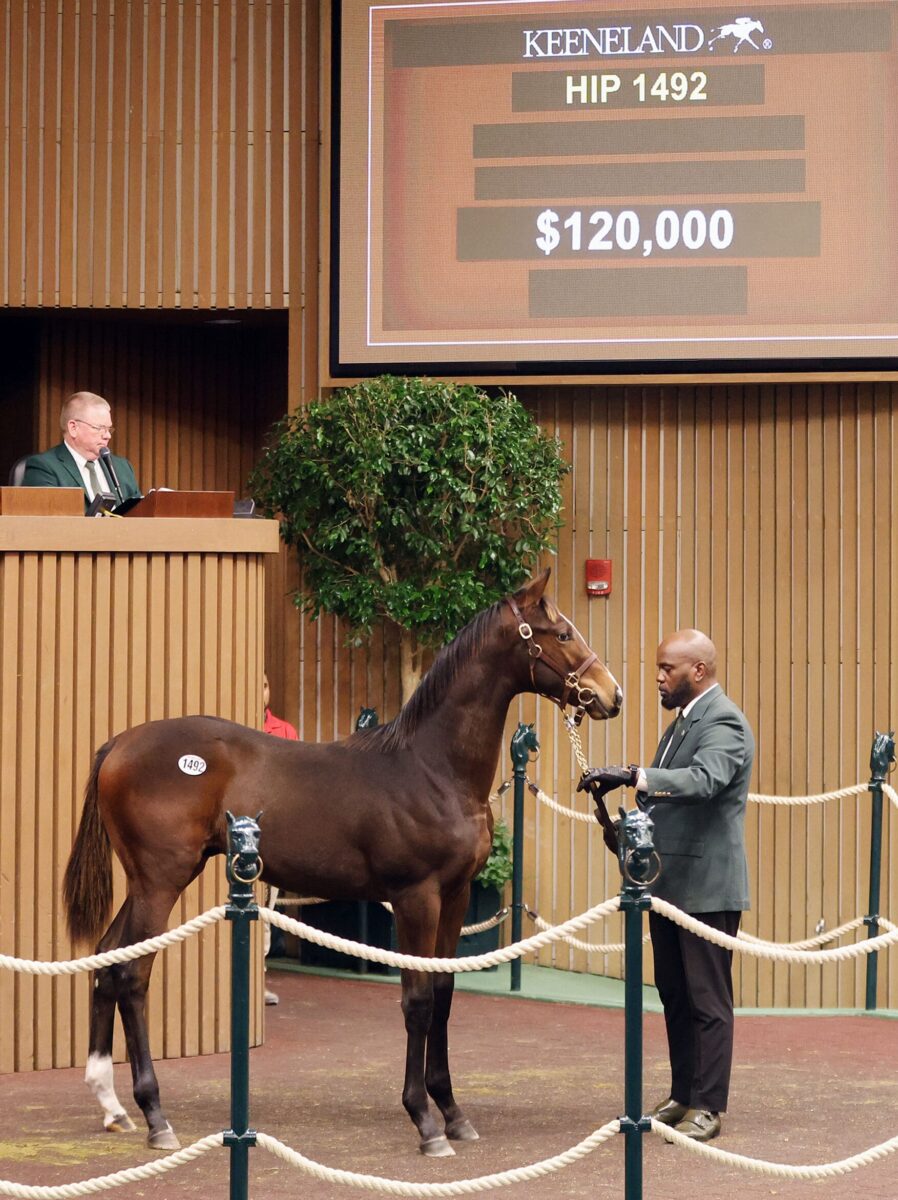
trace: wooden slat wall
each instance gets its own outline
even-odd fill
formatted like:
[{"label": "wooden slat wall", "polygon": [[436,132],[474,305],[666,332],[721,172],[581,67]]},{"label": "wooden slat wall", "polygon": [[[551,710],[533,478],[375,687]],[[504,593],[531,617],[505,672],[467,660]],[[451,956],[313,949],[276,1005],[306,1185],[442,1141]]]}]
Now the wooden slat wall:
[{"label": "wooden slat wall", "polygon": [[74,390],[87,389],[105,396],[112,406],[115,431],[111,449],[131,460],[143,491],[160,486],[185,489],[234,490],[238,496],[247,495],[246,482],[268,427],[285,407],[286,369],[286,321],[274,314],[260,325],[224,325],[193,323],[150,324],[145,321],[42,316],[35,320],[39,333],[39,359],[36,369],[37,437],[31,450],[44,449],[60,441],[59,412],[64,399]]},{"label": "wooden slat wall", "polygon": [[289,98],[298,65],[290,56],[290,28],[298,25],[289,0],[109,0],[77,0],[0,0],[0,302],[0,306],[127,308],[284,308],[288,302],[289,203],[297,185],[289,173]]},{"label": "wooden slat wall", "polygon": [[[80,815],[82,792],[95,750],[114,733],[145,720],[198,712],[216,714],[259,727],[261,714],[255,701],[263,660],[264,569],[263,555],[219,553],[72,553],[7,551],[0,556],[0,919],[4,951],[22,957],[56,961],[76,956],[64,931],[60,894],[62,875]],[[216,1052],[229,1046],[228,927],[223,924],[159,955],[151,984],[149,1012],[152,1052],[156,1058]],[[87,1052],[90,977],[37,977],[0,972],[0,1072],[82,1064]],[[170,919],[173,926],[227,899],[222,860],[218,860],[181,898]],[[261,974],[257,943],[252,1038],[258,1043],[262,1032]],[[115,907],[123,900],[123,878],[116,863]],[[115,1057],[125,1057],[119,1034]]]},{"label": "wooden slat wall", "polygon": [[[545,389],[531,396],[541,422],[565,438],[575,468],[568,484],[568,521],[559,545],[558,597],[620,677],[627,697],[621,720],[590,731],[590,761],[646,761],[653,753],[663,721],[653,681],[654,650],[661,636],[674,628],[696,625],[713,636],[723,659],[725,687],[749,715],[759,743],[753,790],[798,796],[867,780],[873,730],[894,728],[898,705],[898,626],[890,599],[898,568],[893,532],[898,436],[895,426],[896,390],[892,384],[796,385],[771,387],[604,389]],[[869,799],[865,797],[818,808],[751,808],[748,823],[754,910],[745,923],[749,931],[781,941],[809,936],[821,917],[829,928],[868,911]],[[574,854],[553,860],[548,851],[571,836],[564,821],[543,810],[536,814],[536,862],[528,851],[530,883],[541,914],[559,919],[586,906],[564,907],[569,891],[595,901],[615,888],[578,828]],[[741,1004],[803,1007],[863,1005],[864,962],[807,971],[740,958],[738,985]],[[566,796],[574,783],[566,735],[540,705],[545,751],[539,767],[544,790]],[[583,597],[582,565],[588,555],[614,559],[615,589],[608,601]],[[895,871],[898,814],[887,814],[882,913],[898,912]],[[898,959],[885,954],[880,965],[880,1004],[898,1004]],[[583,970],[582,958],[565,947],[542,958]],[[595,886],[579,888],[592,869]]]}]

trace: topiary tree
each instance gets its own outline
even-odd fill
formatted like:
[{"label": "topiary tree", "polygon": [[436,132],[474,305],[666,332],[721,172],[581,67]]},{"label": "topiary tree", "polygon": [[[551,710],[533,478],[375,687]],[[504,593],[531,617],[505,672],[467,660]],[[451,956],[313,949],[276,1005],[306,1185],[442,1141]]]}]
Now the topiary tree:
[{"label": "topiary tree", "polygon": [[342,618],[357,645],[378,621],[392,622],[399,630],[403,699],[407,699],[419,680],[423,650],[449,640],[474,614],[519,585],[543,550],[550,548],[560,523],[561,481],[569,469],[557,440],[543,433],[519,401],[508,392],[493,396],[470,384],[384,376],[343,389],[280,420],[249,481],[250,490],[262,512],[280,516],[282,538],[298,551],[304,572],[296,603],[315,617],[323,610]]}]

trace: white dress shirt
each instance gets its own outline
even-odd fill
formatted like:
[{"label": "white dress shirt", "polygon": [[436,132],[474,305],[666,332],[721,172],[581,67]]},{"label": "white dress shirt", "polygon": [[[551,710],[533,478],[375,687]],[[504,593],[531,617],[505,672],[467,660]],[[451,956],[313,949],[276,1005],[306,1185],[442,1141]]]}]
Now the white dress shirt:
[{"label": "white dress shirt", "polygon": [[[88,461],[76,450],[66,442],[65,444],[67,449],[72,456],[78,468],[80,475],[84,481],[84,485],[89,499],[93,501],[95,494],[87,467]],[[102,469],[98,459],[93,464],[102,487],[103,476],[101,473]]]}]

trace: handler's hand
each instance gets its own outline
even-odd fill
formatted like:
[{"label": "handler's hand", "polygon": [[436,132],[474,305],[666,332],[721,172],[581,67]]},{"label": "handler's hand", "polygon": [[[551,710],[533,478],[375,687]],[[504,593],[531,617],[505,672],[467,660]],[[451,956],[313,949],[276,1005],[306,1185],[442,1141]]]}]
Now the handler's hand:
[{"label": "handler's hand", "polygon": [[632,765],[627,767],[621,766],[612,766],[595,768],[585,773],[581,778],[577,787],[578,792],[597,786],[606,791],[622,786],[635,786],[638,776],[638,767]]}]

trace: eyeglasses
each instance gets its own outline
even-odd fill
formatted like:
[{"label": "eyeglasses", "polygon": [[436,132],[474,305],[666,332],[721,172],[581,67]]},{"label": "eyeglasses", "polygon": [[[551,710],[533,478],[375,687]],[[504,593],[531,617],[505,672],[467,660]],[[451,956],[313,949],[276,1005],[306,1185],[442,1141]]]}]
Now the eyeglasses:
[{"label": "eyeglasses", "polygon": [[79,418],[71,418],[72,420],[86,425],[97,433],[104,433],[110,436],[114,433],[114,426],[97,425]]}]

